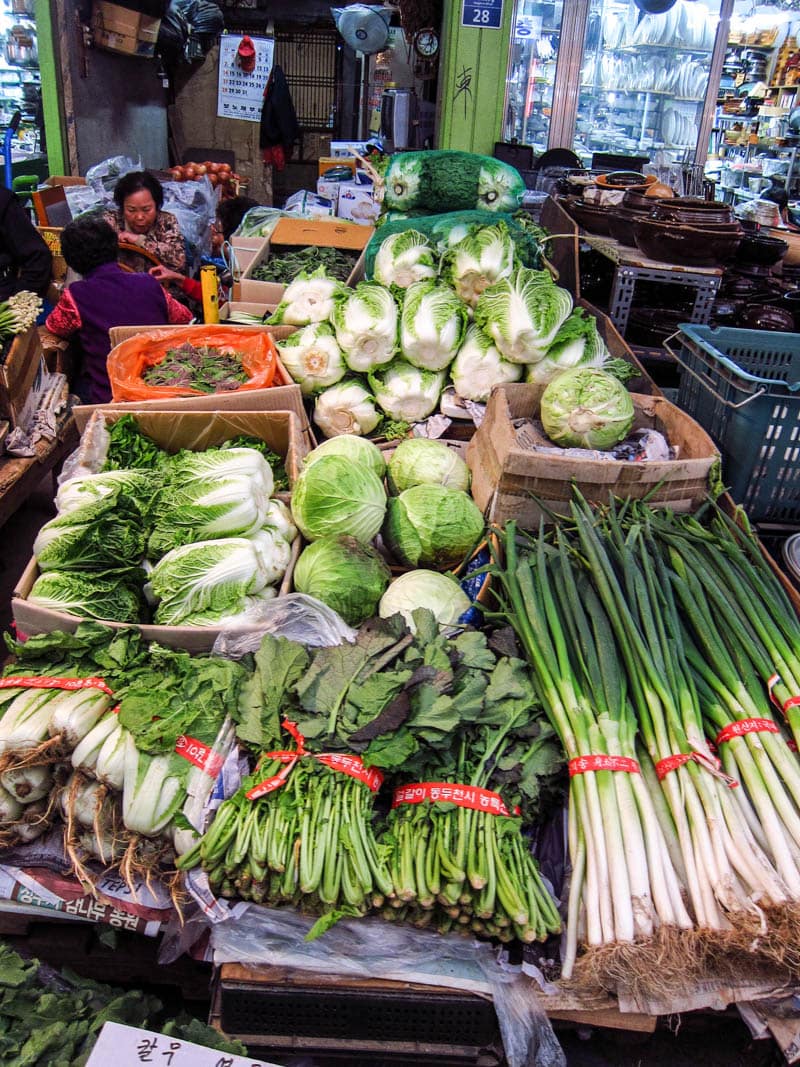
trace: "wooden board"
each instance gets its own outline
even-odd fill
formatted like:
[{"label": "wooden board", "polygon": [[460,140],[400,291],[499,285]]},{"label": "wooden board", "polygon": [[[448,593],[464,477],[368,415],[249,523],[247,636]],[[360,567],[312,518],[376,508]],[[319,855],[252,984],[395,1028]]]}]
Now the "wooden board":
[{"label": "wooden board", "polygon": [[59,466],[70,452],[77,446],[79,437],[74,418],[70,415],[59,431],[58,438],[54,441],[41,440],[35,445],[36,457],[20,458],[4,455],[0,460],[0,527],[22,506],[44,476]]}]

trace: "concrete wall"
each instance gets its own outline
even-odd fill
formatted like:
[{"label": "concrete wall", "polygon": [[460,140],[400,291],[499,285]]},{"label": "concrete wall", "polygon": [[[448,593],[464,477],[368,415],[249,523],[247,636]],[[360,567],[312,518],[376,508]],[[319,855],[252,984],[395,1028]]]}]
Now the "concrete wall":
[{"label": "concrete wall", "polygon": [[93,165],[114,155],[140,155],[145,167],[160,168],[168,165],[168,153],[166,107],[167,100],[155,60],[124,56],[84,45],[77,11],[70,0],[54,0],[51,10],[57,30],[63,82],[63,106],[71,171],[83,175]]}]

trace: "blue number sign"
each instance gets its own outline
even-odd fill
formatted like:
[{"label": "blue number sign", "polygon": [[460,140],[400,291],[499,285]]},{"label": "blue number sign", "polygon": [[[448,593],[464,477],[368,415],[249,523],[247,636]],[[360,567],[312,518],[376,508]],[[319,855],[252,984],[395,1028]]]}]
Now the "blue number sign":
[{"label": "blue number sign", "polygon": [[499,29],[502,22],[503,0],[463,0],[462,17],[462,25],[480,29]]}]

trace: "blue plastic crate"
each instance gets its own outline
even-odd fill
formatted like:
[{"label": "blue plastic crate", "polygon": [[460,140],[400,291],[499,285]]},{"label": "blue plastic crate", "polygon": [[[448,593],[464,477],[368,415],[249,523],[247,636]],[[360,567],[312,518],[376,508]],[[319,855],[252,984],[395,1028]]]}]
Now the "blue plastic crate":
[{"label": "blue plastic crate", "polygon": [[800,334],[682,324],[666,348],[682,367],[677,405],[691,415],[711,436],[721,451],[724,481],[735,501],[743,505],[753,521],[800,525]]}]

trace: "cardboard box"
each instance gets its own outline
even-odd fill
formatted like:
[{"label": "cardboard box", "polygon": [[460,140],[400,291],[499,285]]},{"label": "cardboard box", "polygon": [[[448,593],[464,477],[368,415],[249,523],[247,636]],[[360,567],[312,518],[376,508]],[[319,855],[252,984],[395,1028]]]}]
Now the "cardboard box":
[{"label": "cardboard box", "polygon": [[354,153],[363,156],[367,155],[369,142],[363,141],[331,141],[331,158],[336,159],[338,163],[342,160],[348,160],[353,158]]},{"label": "cardboard box", "polygon": [[161,20],[149,17],[140,13],[103,0],[94,0],[92,15],[93,40],[96,46],[116,53],[149,58],[154,56]]},{"label": "cardboard box", "polygon": [[[233,391],[222,394],[199,395],[185,398],[166,398],[162,400],[137,401],[131,404],[122,402],[105,405],[86,405],[75,410],[118,409],[129,411],[133,408],[152,411],[290,411],[298,418],[302,436],[311,449],[316,443],[308,419],[300,388],[294,382],[278,358],[275,378],[276,384],[266,389]],[[109,332],[112,348],[127,339],[140,333],[146,333],[152,336],[176,328],[171,326],[157,327],[126,326],[111,328]],[[266,327],[230,325],[229,330],[249,331],[267,330],[275,342],[279,342],[295,331],[293,326]],[[206,328],[202,324],[195,327],[200,332]]]},{"label": "cardboard box", "polygon": [[[295,413],[287,411],[218,411],[211,414],[207,411],[163,410],[109,406],[103,409],[79,408],[74,412],[78,427],[83,433],[95,413],[109,425],[125,414],[134,414],[142,430],[163,447],[173,452],[185,447],[202,449],[241,434],[250,435],[266,441],[272,449],[283,457],[291,482],[296,478],[307,450]],[[81,621],[79,617],[30,604],[27,599],[39,572],[34,558],[26,567],[12,595],[12,613],[18,629],[26,635],[62,630],[73,633]],[[219,632],[216,628],[107,623],[110,628],[121,629],[133,625],[142,632],[143,637],[171,648],[185,649],[190,652],[209,652]],[[300,537],[293,544],[292,558],[279,590],[281,596],[291,590],[293,568],[300,551]]]},{"label": "cardboard box", "polygon": [[0,367],[0,418],[9,420],[14,428],[19,425],[42,359],[42,348],[37,327],[32,325],[25,333],[14,337],[4,362]]},{"label": "cardboard box", "polygon": [[43,238],[53,258],[51,273],[53,281],[59,282],[65,279],[67,271],[67,264],[61,252],[61,234],[64,227],[48,226],[37,226],[37,230]]},{"label": "cardboard box", "polygon": [[339,195],[337,213],[340,218],[347,219],[361,225],[368,225],[372,227],[380,212],[380,205],[375,202],[372,183],[365,183],[357,181],[339,183]]},{"label": "cardboard box", "polygon": [[260,237],[247,238],[234,236],[230,240],[229,244],[234,254],[239,274],[243,273],[247,267],[256,257],[266,244],[268,238]]},{"label": "cardboard box", "polygon": [[661,430],[678,453],[677,460],[634,462],[576,459],[572,457],[537,453],[518,444],[516,421],[537,416],[542,386],[515,384],[496,387],[490,396],[484,420],[468,446],[467,460],[472,472],[472,495],[491,523],[501,524],[514,517],[522,528],[537,530],[541,520],[552,521],[540,504],[558,514],[568,514],[573,483],[589,501],[606,502],[609,495],[641,499],[647,495],[652,506],[668,506],[676,512],[693,512],[707,497],[711,469],[719,463],[719,454],[709,436],[695,421],[664,398],[632,393],[635,410],[635,428],[652,427]]},{"label": "cardboard box", "polygon": [[50,175],[42,184],[50,187],[61,186],[65,187],[72,186],[87,186],[87,178],[78,176],[70,176]]},{"label": "cardboard box", "polygon": [[343,183],[339,181],[326,179],[325,177],[318,178],[316,187],[317,195],[330,200],[336,214],[338,208],[339,188]]},{"label": "cardboard box", "polygon": [[268,262],[272,246],[306,247],[313,245],[353,250],[362,253],[346,282],[351,285],[363,275],[363,252],[374,230],[373,226],[358,226],[346,221],[311,219],[297,219],[281,218],[277,224],[265,246],[244,272],[237,295],[240,300],[248,302],[260,302],[264,304],[279,304],[287,287],[281,283],[262,281],[252,277],[253,271],[263,263]]}]

